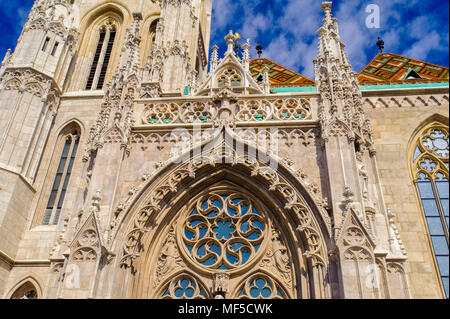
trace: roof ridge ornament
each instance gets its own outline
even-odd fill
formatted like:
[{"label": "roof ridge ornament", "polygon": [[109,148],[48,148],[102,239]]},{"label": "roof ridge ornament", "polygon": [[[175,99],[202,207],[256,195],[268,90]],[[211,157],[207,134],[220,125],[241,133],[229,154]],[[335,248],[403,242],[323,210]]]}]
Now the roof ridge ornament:
[{"label": "roof ridge ornament", "polygon": [[381,37],[378,37],[378,40],[376,44],[378,47],[380,51],[380,53],[384,53],[384,44],[385,44],[383,40],[382,41]]},{"label": "roof ridge ornament", "polygon": [[257,50],[258,58],[260,59],[263,52],[264,48],[259,41],[258,41],[257,45],[255,49]]},{"label": "roof ridge ornament", "polygon": [[325,20],[331,22],[332,18],[332,4],[334,4],[330,1],[324,1],[326,2],[322,2],[322,11],[325,12]]},{"label": "roof ridge ornament", "polygon": [[227,35],[226,35],[224,39],[226,40],[227,46],[227,50],[226,55],[231,54],[235,55],[234,48],[234,43],[236,39],[236,37],[232,30],[231,29]]}]

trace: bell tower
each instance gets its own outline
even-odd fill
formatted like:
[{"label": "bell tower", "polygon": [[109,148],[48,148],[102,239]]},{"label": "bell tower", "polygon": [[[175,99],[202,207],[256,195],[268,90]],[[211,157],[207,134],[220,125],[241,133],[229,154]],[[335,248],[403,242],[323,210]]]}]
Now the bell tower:
[{"label": "bell tower", "polygon": [[[99,165],[91,172],[89,161],[108,164],[115,155],[121,160],[111,162],[111,170],[119,174],[129,138],[133,99],[183,95],[192,78],[202,77],[206,74],[212,7],[212,0],[126,0],[103,1],[81,0],[36,0],[14,50],[8,50],[0,69],[0,203],[0,251],[13,259],[18,252],[20,240],[29,229],[42,226],[48,231],[61,231],[86,203],[87,194],[91,199],[99,188],[103,190],[104,212],[113,202],[117,175],[105,176],[96,175]],[[90,184],[81,186],[82,192],[71,191],[80,179],[72,173],[72,168],[83,176],[89,176]],[[121,142],[102,148],[104,140],[117,133]],[[2,278],[8,278],[0,269],[0,292],[3,285]],[[67,158],[64,140],[71,155]],[[99,223],[106,223],[109,216],[99,216],[107,218]],[[77,154],[78,143],[81,149]]]},{"label": "bell tower", "polygon": [[147,88],[151,88],[149,95],[154,96],[160,93],[171,96],[183,94],[187,85],[186,79],[198,78],[203,79],[206,74],[211,18],[212,0],[178,0],[174,1],[164,0],[152,0],[160,9],[160,16],[155,26],[154,45],[146,58],[147,64],[143,80]]},{"label": "bell tower", "polygon": [[[73,0],[56,1],[44,0],[37,0],[34,4],[13,52],[8,50],[0,70],[0,203],[0,251],[11,258],[15,257],[24,228],[25,229],[33,198],[37,191],[35,180],[50,131],[58,112],[62,92],[71,59],[75,55],[78,33],[73,24],[72,13],[75,5]],[[0,277],[7,278],[4,273],[0,273]],[[0,291],[4,281],[0,280]]]}]

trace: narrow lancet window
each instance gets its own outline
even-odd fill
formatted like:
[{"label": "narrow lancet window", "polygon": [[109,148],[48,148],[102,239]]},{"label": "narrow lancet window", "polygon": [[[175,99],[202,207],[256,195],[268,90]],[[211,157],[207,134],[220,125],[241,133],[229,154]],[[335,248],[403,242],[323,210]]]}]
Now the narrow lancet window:
[{"label": "narrow lancet window", "polygon": [[86,86],[86,90],[96,89],[99,90],[103,89],[108,68],[111,58],[113,48],[116,36],[116,31],[114,26],[110,24],[106,26],[101,26],[99,33],[99,38],[89,74]]},{"label": "narrow lancet window", "polygon": [[97,89],[102,89],[104,84],[106,74],[108,66],[110,61],[112,50],[114,44],[116,33],[113,29],[110,33],[110,35],[103,62],[101,69],[97,86]]},{"label": "narrow lancet window", "polygon": [[43,221],[43,225],[56,225],[58,222],[69,182],[79,144],[79,132],[76,130],[65,135],[63,140],[64,144],[51,190],[50,196],[48,200]]},{"label": "narrow lancet window", "polygon": [[416,185],[425,217],[438,272],[441,278],[443,289],[448,299],[449,296],[449,166],[449,138],[448,127],[436,123],[426,128],[419,136],[413,155],[413,167]]}]

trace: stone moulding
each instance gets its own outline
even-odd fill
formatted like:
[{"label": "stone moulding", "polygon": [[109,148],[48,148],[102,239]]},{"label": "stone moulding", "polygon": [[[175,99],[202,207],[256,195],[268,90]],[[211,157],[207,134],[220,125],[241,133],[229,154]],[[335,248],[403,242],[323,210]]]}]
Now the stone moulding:
[{"label": "stone moulding", "polygon": [[[290,97],[288,98],[280,97],[257,99],[251,99],[236,97],[236,103],[232,104],[233,112],[233,121],[237,123],[277,121],[304,121],[313,119],[310,97]],[[146,100],[140,121],[143,125],[156,126],[156,125],[173,124],[204,123],[210,123],[217,119],[219,114],[219,107],[210,99],[196,99],[192,100],[172,101],[155,101],[150,103]]]},{"label": "stone moulding", "polygon": [[[143,175],[143,183],[129,192],[130,196],[127,200],[121,202],[115,211],[115,217],[110,227],[111,231],[109,241],[115,248],[121,250],[119,258],[121,267],[132,267],[134,261],[142,251],[141,241],[148,228],[150,219],[162,210],[162,204],[169,195],[177,192],[177,185],[186,180],[195,178],[198,170],[210,167],[214,167],[225,160],[229,161],[231,167],[238,166],[245,167],[251,177],[260,179],[266,182],[269,193],[279,198],[284,202],[284,208],[289,215],[297,221],[298,230],[303,237],[306,248],[305,256],[312,259],[314,265],[320,264],[326,267],[327,263],[326,243],[323,238],[323,233],[328,239],[331,232],[331,220],[327,213],[303,185],[302,181],[296,178],[294,172],[279,161],[279,171],[274,171],[268,166],[259,162],[254,158],[228,150],[223,151],[226,147],[222,135],[216,136],[211,139],[217,143],[208,150],[209,158],[198,157],[177,165],[173,159],[167,163],[160,163],[151,174]],[[119,228],[125,227],[124,220],[135,205],[144,205],[134,218],[121,247],[117,247],[121,241],[117,236]],[[137,202],[145,193],[151,194],[146,203]],[[304,194],[308,198],[310,203],[315,206],[316,213],[306,204]],[[224,128],[219,132],[233,136],[229,129]],[[323,228],[317,224],[317,217],[322,220]],[[156,176],[166,175],[166,177],[156,180]],[[291,176],[287,179],[282,176],[286,174]],[[152,191],[148,192],[149,187],[153,184]],[[297,192],[300,187],[302,192]]]}]

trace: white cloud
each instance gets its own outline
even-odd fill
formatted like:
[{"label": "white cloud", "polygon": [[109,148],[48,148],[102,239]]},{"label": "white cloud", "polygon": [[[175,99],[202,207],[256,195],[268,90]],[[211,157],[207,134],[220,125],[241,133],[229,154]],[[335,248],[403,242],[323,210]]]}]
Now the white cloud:
[{"label": "white cloud", "polygon": [[445,51],[443,50],[448,50],[448,42],[447,44],[442,41],[440,35],[436,31],[432,31],[432,32],[426,35],[416,42],[408,49],[401,54],[411,58],[422,60],[426,60],[431,50],[435,49]]},{"label": "white cloud", "polygon": [[[335,2],[333,11],[339,22],[341,38],[346,45],[346,52],[355,71],[359,72],[375,55],[378,51],[375,45],[378,36],[382,36],[385,43],[386,51],[410,56],[416,58],[425,60],[436,50],[442,51],[448,43],[448,29],[443,28],[429,12],[422,10],[423,4],[418,0],[347,0]],[[243,36],[252,38],[252,46],[259,40],[265,41],[264,56],[309,77],[314,77],[312,60],[317,56],[318,38],[317,31],[322,23],[321,1],[313,0],[274,0],[270,1],[258,0],[237,1],[223,0],[214,1],[215,11],[212,19],[214,40],[222,46],[223,37],[231,26],[240,31]],[[369,29],[364,25],[368,14],[365,10],[368,4],[376,4],[380,7],[381,29]]]}]

